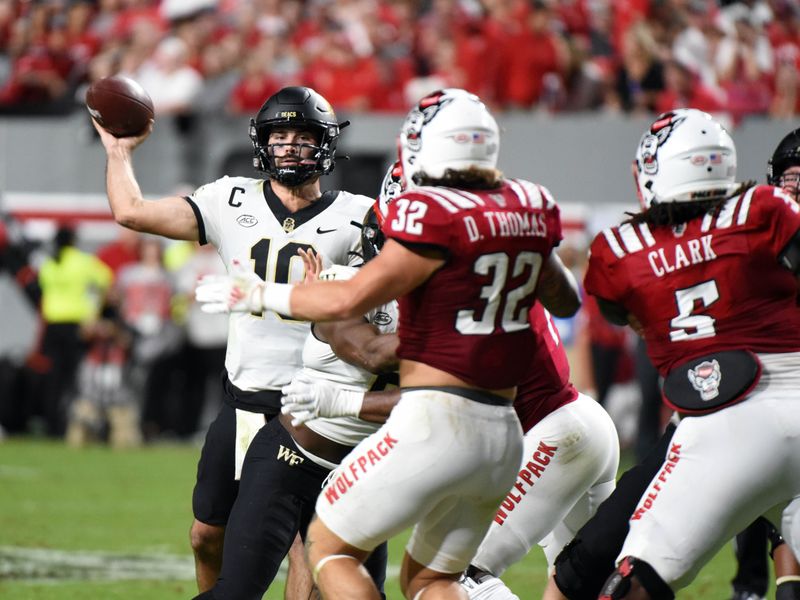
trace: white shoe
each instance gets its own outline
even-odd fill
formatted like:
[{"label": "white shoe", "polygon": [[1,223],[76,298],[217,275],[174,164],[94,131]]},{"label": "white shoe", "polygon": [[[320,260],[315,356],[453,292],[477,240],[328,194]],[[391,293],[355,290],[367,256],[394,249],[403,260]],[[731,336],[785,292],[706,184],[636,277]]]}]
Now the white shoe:
[{"label": "white shoe", "polygon": [[521,600],[500,579],[489,574],[484,574],[476,579],[465,575],[459,580],[460,585],[464,588],[471,600]]}]

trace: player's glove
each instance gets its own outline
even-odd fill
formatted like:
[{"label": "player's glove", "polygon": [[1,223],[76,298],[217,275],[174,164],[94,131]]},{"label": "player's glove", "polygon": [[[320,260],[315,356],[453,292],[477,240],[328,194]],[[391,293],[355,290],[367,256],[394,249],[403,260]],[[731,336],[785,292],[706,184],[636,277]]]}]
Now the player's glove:
[{"label": "player's glove", "polygon": [[348,389],[326,381],[313,380],[299,372],[289,385],[282,387],[282,414],[292,414],[292,425],[297,426],[320,417],[326,418],[350,416],[357,417],[361,410],[365,392]]},{"label": "player's glove", "polygon": [[244,268],[238,261],[234,261],[229,275],[206,275],[199,280],[195,293],[195,300],[200,303],[202,312],[215,314],[233,312],[259,312],[263,310],[262,300],[264,283],[255,273]]}]

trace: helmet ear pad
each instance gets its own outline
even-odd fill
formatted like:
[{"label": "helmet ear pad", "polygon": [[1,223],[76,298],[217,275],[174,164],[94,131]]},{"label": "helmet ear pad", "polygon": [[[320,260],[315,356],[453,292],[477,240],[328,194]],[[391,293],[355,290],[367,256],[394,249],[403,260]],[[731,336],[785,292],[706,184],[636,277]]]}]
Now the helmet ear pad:
[{"label": "helmet ear pad", "polygon": [[[253,164],[254,168],[267,174],[269,178],[289,187],[301,185],[317,177],[330,173],[335,165],[335,153],[340,131],[345,124],[340,125],[330,104],[319,94],[310,88],[293,86],[281,89],[264,103],[256,116],[251,120],[249,134],[254,151]],[[293,165],[288,167],[278,167],[270,150],[269,141],[270,134],[277,127],[290,128],[312,132],[317,140],[314,150],[314,164]]]}]

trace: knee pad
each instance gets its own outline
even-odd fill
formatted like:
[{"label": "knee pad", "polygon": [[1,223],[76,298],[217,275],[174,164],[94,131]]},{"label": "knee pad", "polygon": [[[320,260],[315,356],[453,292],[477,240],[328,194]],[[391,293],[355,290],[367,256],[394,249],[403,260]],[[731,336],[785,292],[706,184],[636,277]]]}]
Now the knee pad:
[{"label": "knee pad", "polygon": [[625,597],[631,588],[631,582],[634,578],[648,594],[652,600],[673,600],[675,596],[671,588],[658,574],[650,564],[634,557],[625,557],[603,587],[597,600],[617,600]]},{"label": "knee pad", "polygon": [[555,569],[554,580],[561,593],[570,600],[596,600],[605,581],[614,568],[613,560],[607,561],[594,556],[580,538],[575,538],[564,547],[556,559],[554,565]]}]

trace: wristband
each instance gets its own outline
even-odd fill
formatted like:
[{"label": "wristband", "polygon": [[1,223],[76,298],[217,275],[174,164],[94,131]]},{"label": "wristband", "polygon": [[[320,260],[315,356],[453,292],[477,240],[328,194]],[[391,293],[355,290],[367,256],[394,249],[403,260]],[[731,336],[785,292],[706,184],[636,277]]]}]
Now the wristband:
[{"label": "wristband", "polygon": [[362,408],[365,392],[345,389],[340,389],[337,393],[335,399],[335,408],[338,414],[342,416],[347,416],[358,417]]},{"label": "wristband", "polygon": [[283,315],[289,316],[293,316],[291,311],[290,300],[291,293],[294,286],[293,284],[289,284],[269,282],[265,282],[261,294],[261,304],[263,309],[270,310]]}]

